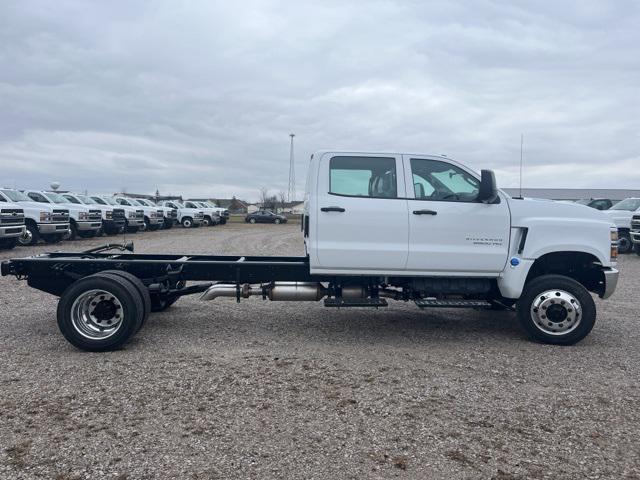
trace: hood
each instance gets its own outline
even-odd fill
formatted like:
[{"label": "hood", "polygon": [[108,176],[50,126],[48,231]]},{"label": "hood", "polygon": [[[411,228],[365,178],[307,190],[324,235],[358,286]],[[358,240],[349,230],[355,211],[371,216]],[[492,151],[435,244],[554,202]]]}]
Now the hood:
[{"label": "hood", "polygon": [[530,198],[520,199],[507,198],[512,216],[512,226],[527,226],[525,219],[564,218],[568,221],[591,221],[608,225],[612,227],[614,225],[611,218],[602,211],[583,205],[572,203],[567,203],[542,199],[534,199]]},{"label": "hood", "polygon": [[[44,203],[32,201],[20,201],[16,203],[24,208],[32,208],[47,212],[52,212],[55,207],[51,206],[55,204]],[[57,208],[67,209],[64,205]]]},{"label": "hood", "polygon": [[604,212],[615,224],[618,228],[630,228],[631,220],[634,214],[638,213],[637,211],[619,210],[606,210],[602,212]]},{"label": "hood", "polygon": [[89,206],[70,203],[63,203],[59,204],[49,204],[54,208],[59,208],[68,209],[69,211],[88,212],[89,212],[90,208],[88,207]]}]

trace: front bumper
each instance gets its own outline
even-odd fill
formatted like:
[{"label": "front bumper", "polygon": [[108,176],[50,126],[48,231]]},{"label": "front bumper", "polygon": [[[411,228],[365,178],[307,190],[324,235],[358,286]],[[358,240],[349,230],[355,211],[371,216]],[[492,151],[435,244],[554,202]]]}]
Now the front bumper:
[{"label": "front bumper", "polygon": [[0,227],[0,239],[15,238],[21,236],[25,231],[25,225],[9,225],[7,226]]},{"label": "front bumper", "polygon": [[144,225],[144,219],[136,218],[132,218],[128,219],[128,226],[131,227],[140,227]]},{"label": "front bumper", "polygon": [[112,219],[102,221],[103,228],[107,230],[112,229],[119,229],[125,226],[125,219],[121,218],[123,219],[119,219],[111,220]]},{"label": "front bumper", "polygon": [[603,270],[604,278],[604,290],[599,296],[604,299],[609,298],[614,292],[617,286],[619,274],[618,270],[614,268],[608,268]]},{"label": "front bumper", "polygon": [[636,244],[640,244],[640,230],[631,230],[630,232],[630,236],[633,243]]},{"label": "front bumper", "polygon": [[70,229],[70,223],[37,223],[39,234],[63,234],[67,233]]},{"label": "front bumper", "polygon": [[85,222],[84,221],[82,222],[76,222],[78,232],[79,231],[94,231],[99,230],[102,225],[102,221],[98,222],[89,221]]}]

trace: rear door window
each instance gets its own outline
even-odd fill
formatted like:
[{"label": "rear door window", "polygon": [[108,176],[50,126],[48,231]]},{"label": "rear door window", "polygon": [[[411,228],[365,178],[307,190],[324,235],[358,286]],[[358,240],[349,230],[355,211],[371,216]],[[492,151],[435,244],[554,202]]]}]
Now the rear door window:
[{"label": "rear door window", "polygon": [[343,156],[338,156],[330,158],[330,193],[336,195],[376,198],[397,198],[397,185],[396,162],[395,158],[377,157]]}]

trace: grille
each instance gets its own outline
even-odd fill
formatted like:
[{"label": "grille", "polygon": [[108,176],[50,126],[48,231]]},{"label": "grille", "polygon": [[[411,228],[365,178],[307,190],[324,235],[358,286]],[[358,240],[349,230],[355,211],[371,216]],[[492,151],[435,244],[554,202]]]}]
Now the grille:
[{"label": "grille", "polygon": [[136,210],[136,218],[139,218],[144,220],[144,210]]},{"label": "grille", "polygon": [[24,224],[24,214],[22,209],[2,209],[0,212],[0,224],[5,225],[19,225]]},{"label": "grille", "polygon": [[159,218],[163,218],[164,216],[164,211],[162,210],[157,210],[157,217]]},{"label": "grille", "polygon": [[69,212],[68,210],[58,209],[54,209],[52,216],[52,221],[56,223],[68,223],[69,221]]},{"label": "grille", "polygon": [[199,212],[195,213],[194,217],[199,219],[203,219],[204,217],[204,216],[203,212]]},{"label": "grille", "polygon": [[631,225],[634,230],[640,230],[640,215],[636,215],[632,217]]},{"label": "grille", "polygon": [[89,213],[89,217],[88,217],[90,221],[100,221],[102,217],[102,213],[101,210],[90,210]]},{"label": "grille", "polygon": [[124,209],[113,209],[113,213],[112,218],[115,220],[125,219],[125,214]]},{"label": "grille", "polygon": [[173,209],[170,212],[170,217],[173,218],[177,218],[178,214],[177,210]]}]

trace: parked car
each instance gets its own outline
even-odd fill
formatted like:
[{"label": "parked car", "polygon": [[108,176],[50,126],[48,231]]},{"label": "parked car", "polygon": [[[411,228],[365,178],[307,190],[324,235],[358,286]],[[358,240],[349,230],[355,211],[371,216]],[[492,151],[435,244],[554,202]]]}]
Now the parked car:
[{"label": "parked car", "polygon": [[126,205],[119,205],[114,198],[110,196],[91,196],[90,198],[94,200],[99,204],[104,205],[109,205],[124,209],[125,214],[125,230],[130,233],[134,233],[144,227],[144,210],[140,207],[134,207]]},{"label": "parked car", "polygon": [[159,205],[169,207],[177,210],[177,221],[185,228],[199,227],[202,223],[204,219],[204,214],[200,209],[188,208],[180,202],[173,200],[160,201]]},{"label": "parked car", "polygon": [[212,226],[216,225],[220,223],[220,217],[216,209],[206,205],[202,202],[188,200],[184,202],[184,206],[188,208],[192,208],[197,210],[201,210],[204,214],[203,223],[204,226]]},{"label": "parked car", "polygon": [[102,212],[98,209],[91,209],[84,205],[80,205],[72,203],[60,194],[55,192],[29,190],[25,192],[29,198],[36,202],[62,206],[69,211],[70,221],[69,233],[65,237],[66,239],[75,240],[78,236],[86,238],[95,236],[102,226]]},{"label": "parked car", "polygon": [[585,199],[577,200],[575,203],[587,206],[599,210],[608,210],[613,204],[612,200],[604,198],[598,198],[594,199]]},{"label": "parked car", "polygon": [[99,236],[103,233],[108,234],[115,234],[120,233],[124,230],[126,221],[124,209],[120,207],[109,205],[99,203],[90,197],[83,195],[68,193],[64,193],[63,196],[72,203],[77,204],[82,204],[94,209],[99,209],[102,214],[102,227],[98,234]]},{"label": "parked car", "polygon": [[629,253],[633,247],[630,234],[631,228],[631,220],[635,212],[636,213],[640,213],[640,198],[627,198],[627,199],[620,201],[604,212],[613,220],[617,227],[619,236],[618,245],[619,253]]},{"label": "parked car", "polygon": [[253,224],[258,223],[273,223],[278,224],[287,222],[287,218],[285,216],[273,213],[269,210],[259,210],[255,212],[245,216],[245,222]]},{"label": "parked car", "polygon": [[13,249],[18,243],[18,238],[25,234],[25,221],[24,210],[20,205],[10,202],[0,195],[0,249]]},{"label": "parked car", "polygon": [[137,202],[145,206],[156,208],[163,212],[163,220],[161,228],[169,229],[173,227],[177,220],[177,210],[169,207],[160,206],[148,199],[144,199],[136,198]]},{"label": "parked car", "polygon": [[148,230],[157,230],[164,224],[164,212],[156,206],[149,206],[142,203],[135,199],[127,197],[116,196],[115,199],[118,204],[132,207],[143,210],[144,214],[144,224],[141,228],[143,231]]},{"label": "parked car", "polygon": [[24,234],[18,237],[18,243],[22,245],[36,245],[41,237],[47,243],[56,243],[63,239],[64,236],[68,234],[70,226],[70,219],[68,209],[57,206],[35,202],[22,192],[14,189],[0,189],[0,198],[4,199],[8,202],[13,202],[19,205],[23,209],[25,218],[25,229]]}]

